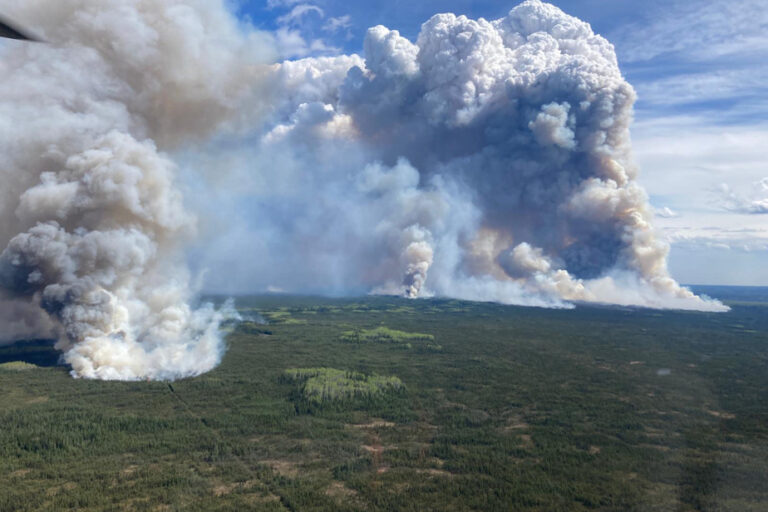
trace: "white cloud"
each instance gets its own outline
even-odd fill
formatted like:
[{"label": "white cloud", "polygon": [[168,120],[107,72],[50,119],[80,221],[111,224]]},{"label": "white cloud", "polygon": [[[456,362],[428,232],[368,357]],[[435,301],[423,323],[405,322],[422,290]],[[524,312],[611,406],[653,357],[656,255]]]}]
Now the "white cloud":
[{"label": "white cloud", "polygon": [[338,54],[341,50],[340,48],[328,45],[324,40],[320,39],[315,39],[310,42],[309,49],[309,53],[316,55],[333,55]]},{"label": "white cloud", "polygon": [[[765,88],[768,81],[768,69],[760,66],[743,68],[677,75],[646,82],[640,82],[635,86],[638,92],[639,100],[647,104],[662,106],[707,102],[721,100],[731,100],[748,97],[762,97],[765,93]],[[755,108],[755,103],[751,102],[751,108]]]},{"label": "white cloud", "polygon": [[[760,252],[768,250],[768,227],[763,216],[742,214],[738,208],[725,209],[720,185],[729,182],[729,190],[761,192],[766,196],[761,180],[765,177],[768,158],[768,123],[737,126],[717,126],[706,116],[679,116],[649,119],[635,123],[632,132],[635,156],[641,170],[639,180],[645,187],[655,203],[665,205],[656,214],[655,224],[664,239],[671,244],[670,267],[674,276],[686,282],[713,283],[747,283],[740,265],[724,265],[724,250],[729,254],[750,253],[749,264],[754,264]],[[666,207],[679,216],[664,215]],[[698,260],[685,262],[695,252]]]},{"label": "white cloud", "polygon": [[283,8],[298,4],[302,2],[302,0],[268,0],[267,7],[271,9],[278,8]]},{"label": "white cloud", "polygon": [[334,26],[342,26],[346,17],[338,18],[332,18],[321,26],[322,21],[325,17],[325,11],[317,5],[296,0],[270,0],[267,8],[278,9],[290,9],[290,11],[276,18],[278,29],[273,32],[278,55],[283,59],[301,58],[311,55],[317,56],[339,54],[342,50],[330,44],[324,39],[316,36],[320,29],[324,30],[330,24]]},{"label": "white cloud", "polygon": [[661,230],[665,239],[676,248],[681,248],[701,250],[708,250],[712,249],[750,252],[757,251],[768,251],[768,228],[757,226],[745,228],[724,228],[720,226],[699,226],[674,225],[662,228]]},{"label": "white cloud", "polygon": [[668,207],[664,207],[655,211],[656,216],[664,218],[675,218],[680,216],[680,214],[673,210]]},{"label": "white cloud", "polygon": [[300,22],[302,18],[311,13],[315,13],[321,17],[319,18],[324,18],[325,14],[321,8],[315,5],[309,4],[300,4],[293,7],[290,12],[277,18],[277,23],[281,25],[294,24]]},{"label": "white cloud", "polygon": [[281,28],[274,32],[278,54],[283,58],[288,58],[306,55],[308,52],[308,44],[298,30],[293,30],[286,28]]},{"label": "white cloud", "polygon": [[752,184],[748,193],[744,194],[733,190],[728,184],[723,183],[718,186],[717,191],[723,208],[729,211],[752,215],[756,215],[768,214],[768,178],[764,178],[758,182]]},{"label": "white cloud", "polygon": [[332,33],[334,33],[351,27],[351,15],[345,15],[338,17],[332,17],[327,20],[323,27],[323,30]]},{"label": "white cloud", "polygon": [[690,210],[714,209],[711,204],[711,191],[725,181],[738,188],[750,186],[765,177],[768,158],[768,123],[737,126],[720,126],[711,124],[710,119],[699,116],[658,117],[635,122],[632,129],[633,147],[641,169],[640,180],[652,197],[664,198],[664,204],[683,213]]},{"label": "white cloud", "polygon": [[768,78],[768,13],[764,0],[673,0],[659,5],[650,20],[621,27],[612,36],[625,72],[634,77],[632,81],[638,92],[640,115],[667,115],[672,107],[680,112],[697,112],[708,115],[703,121],[710,125],[760,120],[765,119],[768,114],[767,88]]},{"label": "white cloud", "polygon": [[768,12],[764,0],[738,0],[722,1],[700,0],[677,1],[663,4],[656,14],[654,21],[649,24],[638,23],[622,29],[611,38],[616,41],[622,61],[631,62],[646,61],[665,54],[678,54],[692,60],[709,60],[719,57],[757,53],[765,54],[768,43]]},{"label": "white cloud", "polygon": [[329,45],[321,39],[315,39],[308,42],[299,30],[291,29],[286,27],[282,27],[274,32],[275,44],[279,56],[284,59],[298,58],[310,55],[326,55],[335,54],[341,51],[337,48]]}]

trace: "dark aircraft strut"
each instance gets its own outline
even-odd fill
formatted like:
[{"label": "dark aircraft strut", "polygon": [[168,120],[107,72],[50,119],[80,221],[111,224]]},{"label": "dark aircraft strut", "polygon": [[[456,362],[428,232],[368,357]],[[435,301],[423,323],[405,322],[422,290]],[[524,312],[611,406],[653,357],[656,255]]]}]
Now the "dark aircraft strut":
[{"label": "dark aircraft strut", "polygon": [[12,23],[0,16],[0,37],[20,40],[33,41],[39,41],[41,40],[22,29],[14,27]]}]

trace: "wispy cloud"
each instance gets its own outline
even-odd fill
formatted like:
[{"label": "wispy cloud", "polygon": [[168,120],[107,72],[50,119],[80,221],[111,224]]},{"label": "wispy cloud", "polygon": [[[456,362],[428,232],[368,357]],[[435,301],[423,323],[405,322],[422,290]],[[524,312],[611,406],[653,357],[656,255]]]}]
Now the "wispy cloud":
[{"label": "wispy cloud", "polygon": [[275,41],[277,48],[278,54],[285,59],[297,58],[304,57],[308,55],[321,55],[338,54],[341,50],[336,47],[328,45],[323,39],[317,39],[307,40],[299,30],[282,27],[274,32]]},{"label": "wispy cloud", "polygon": [[268,8],[272,9],[285,7],[289,7],[297,4],[302,3],[303,0],[268,0],[267,5]]},{"label": "wispy cloud", "polygon": [[761,215],[768,214],[768,177],[752,184],[750,192],[746,194],[740,193],[734,190],[727,184],[723,183],[718,186],[716,190],[721,206],[728,211],[752,215]]},{"label": "wispy cloud", "polygon": [[725,100],[730,101],[741,98],[763,99],[768,81],[768,67],[759,67],[745,67],[745,68],[681,74],[639,83],[637,87],[640,101],[646,104],[665,106],[676,104],[692,104]]},{"label": "wispy cloud", "polygon": [[674,247],[692,250],[708,250],[712,249],[740,251],[745,252],[768,251],[768,229],[755,227],[751,228],[739,228],[725,229],[720,226],[706,226],[702,227],[686,226],[676,226],[662,229],[664,239]]},{"label": "wispy cloud", "polygon": [[300,4],[293,7],[290,12],[277,18],[277,22],[282,25],[287,24],[297,23],[301,21],[301,19],[311,13],[317,14],[320,18],[324,18],[325,14],[322,8],[315,5],[309,4]]},{"label": "wispy cloud", "polygon": [[342,50],[328,41],[332,40],[333,31],[329,31],[326,27],[335,27],[336,32],[350,25],[350,16],[332,17],[326,20],[326,12],[324,8],[328,3],[321,0],[312,4],[302,0],[269,0],[266,7],[283,13],[273,19],[278,27],[273,33],[278,53],[282,59],[301,58],[311,56],[338,55]]},{"label": "wispy cloud", "polygon": [[621,32],[614,37],[618,44],[622,60],[629,62],[647,61],[660,56],[676,54],[690,60],[710,60],[726,56],[742,56],[749,53],[765,54],[768,44],[768,12],[764,0],[735,0],[723,1],[701,0],[678,0],[664,3],[655,14],[655,18],[649,23],[637,23],[628,27],[623,27]]},{"label": "wispy cloud", "polygon": [[757,122],[768,117],[768,26],[768,12],[764,0],[672,0],[659,5],[648,20],[635,22],[616,31],[611,37],[617,48],[624,70],[639,93],[638,111],[640,116],[648,117],[668,114],[670,110],[676,112],[697,112],[710,125],[732,123]]},{"label": "wispy cloud", "polygon": [[[636,123],[633,129],[633,144],[640,169],[640,181],[647,189],[656,208],[655,224],[664,239],[672,245],[670,267],[677,278],[690,282],[748,283],[742,275],[741,265],[753,265],[768,248],[768,227],[765,217],[744,212],[754,200],[767,195],[752,197],[747,192],[762,192],[768,157],[768,124],[718,125],[699,115],[650,118]],[[729,191],[738,191],[740,200],[725,201],[720,185],[729,182]],[[729,258],[743,263],[731,265],[721,264]],[[696,253],[699,260],[688,260]],[[722,263],[712,266],[715,260]]]},{"label": "wispy cloud", "polygon": [[656,216],[664,218],[676,218],[680,216],[680,214],[668,207],[664,207],[655,211]]},{"label": "wispy cloud", "polygon": [[328,32],[335,33],[347,29],[351,27],[351,15],[345,15],[338,17],[332,17],[327,20],[322,29]]},{"label": "wispy cloud", "polygon": [[652,196],[676,198],[674,203],[666,200],[657,202],[677,210],[703,208],[708,204],[712,189],[724,182],[730,183],[738,189],[747,188],[765,177],[768,158],[768,123],[724,126],[710,124],[707,118],[696,115],[657,117],[636,122],[632,130],[634,150],[641,169],[640,180]]}]

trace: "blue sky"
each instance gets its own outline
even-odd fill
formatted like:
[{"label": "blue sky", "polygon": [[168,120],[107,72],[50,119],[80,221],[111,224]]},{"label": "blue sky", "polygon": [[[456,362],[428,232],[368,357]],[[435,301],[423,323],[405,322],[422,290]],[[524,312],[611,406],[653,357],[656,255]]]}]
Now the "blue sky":
[{"label": "blue sky", "polygon": [[[307,16],[302,22],[302,29],[307,33],[316,35],[324,23],[317,23],[322,19],[350,17],[349,38],[335,38],[334,42],[348,52],[357,52],[362,46],[362,39],[369,26],[380,24],[399,30],[406,37],[413,39],[418,35],[421,24],[434,14],[441,12],[451,12],[477,18],[495,19],[504,16],[517,2],[501,2],[497,0],[397,0],[385,1],[371,0],[364,2],[342,2],[337,0],[293,1],[276,0],[268,1],[238,0],[237,4],[241,16],[247,17],[258,27],[269,30],[277,29],[281,24],[276,20],[297,5],[315,5],[323,10],[323,16]],[[599,33],[606,33],[614,28],[617,22],[623,24],[649,15],[653,5],[664,5],[663,1],[653,0],[641,6],[634,0],[566,0],[554,3],[568,13],[590,22]]]},{"label": "blue sky", "polygon": [[[768,11],[763,0],[562,0],[551,2],[568,13],[589,22],[595,31],[614,43],[623,73],[639,94],[632,137],[643,183],[658,214],[656,225],[671,244],[670,270],[679,281],[692,284],[717,284],[768,285],[768,179],[768,66]],[[235,0],[233,4],[241,17],[261,29],[276,33],[284,58],[360,52],[367,28],[381,23],[414,40],[421,24],[437,12],[450,12],[489,19],[500,18],[518,3],[486,0],[402,0],[351,2],[332,0]]]}]

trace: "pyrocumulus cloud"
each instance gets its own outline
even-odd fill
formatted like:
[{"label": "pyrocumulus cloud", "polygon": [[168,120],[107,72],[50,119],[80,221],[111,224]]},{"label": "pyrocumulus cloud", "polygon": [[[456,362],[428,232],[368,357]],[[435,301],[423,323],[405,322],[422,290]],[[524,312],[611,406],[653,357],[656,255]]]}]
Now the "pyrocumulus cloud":
[{"label": "pyrocumulus cloud", "polygon": [[[415,42],[381,25],[368,30],[362,56],[319,57],[286,62],[273,68],[269,81],[278,94],[266,123],[251,133],[246,147],[224,149],[243,186],[240,209],[252,215],[234,226],[237,240],[249,239],[238,275],[252,287],[276,286],[291,291],[399,293],[410,297],[437,295],[535,305],[567,306],[574,300],[665,308],[725,310],[721,303],[702,299],[676,283],[667,272],[668,245],[656,236],[646,193],[637,183],[629,133],[635,93],[621,75],[613,46],[584,23],[551,5],[532,0],[515,7],[506,17],[493,22],[440,13],[425,23]],[[208,256],[213,263],[231,258],[233,237],[223,237]],[[239,290],[238,280],[226,271],[212,271],[223,288]]]}]

